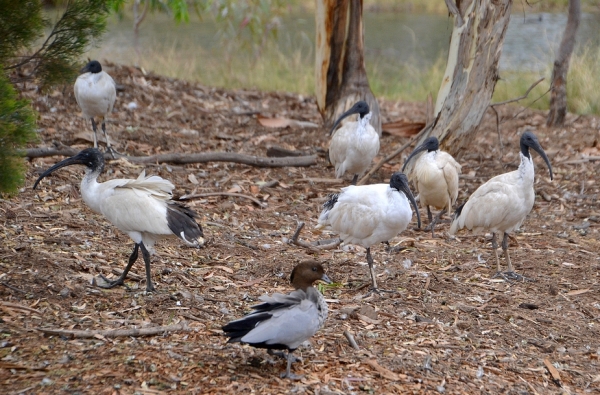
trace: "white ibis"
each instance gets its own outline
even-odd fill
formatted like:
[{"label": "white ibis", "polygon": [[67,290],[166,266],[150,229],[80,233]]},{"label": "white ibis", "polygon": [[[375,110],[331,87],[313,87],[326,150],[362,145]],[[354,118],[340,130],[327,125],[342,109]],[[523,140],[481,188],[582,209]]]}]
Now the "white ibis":
[{"label": "white ibis", "polygon": [[97,126],[95,118],[101,119],[101,125],[105,138],[108,150],[114,158],[114,153],[109,141],[106,131],[105,120],[112,111],[116,97],[116,86],[114,81],[110,75],[103,71],[100,63],[96,60],[92,60],[83,68],[74,85],[74,92],[76,100],[83,113],[84,118],[91,120],[93,130],[94,148],[98,148],[97,135]]},{"label": "white ibis", "polygon": [[328,227],[340,234],[340,239],[347,244],[355,244],[366,248],[366,256],[370,271],[373,291],[377,291],[377,285],[370,248],[374,244],[380,242],[386,242],[405,229],[411,220],[412,212],[409,202],[413,205],[418,218],[418,227],[422,226],[416,203],[408,185],[408,180],[405,174],[398,172],[392,175],[389,184],[375,184],[360,186],[350,186],[343,188],[339,194],[331,195],[329,200],[323,204],[323,210],[320,215],[317,228]]},{"label": "white ibis", "polygon": [[[439,140],[434,136],[427,139],[412,152],[405,162],[402,171],[404,172],[411,159],[418,157],[412,167],[412,171],[408,174],[414,185],[419,195],[420,203],[427,208],[429,227],[434,238],[434,227],[438,220],[447,212],[452,212],[452,206],[456,201],[458,194],[458,182],[461,171],[461,165],[449,154],[443,151],[439,150]],[[432,206],[440,211],[436,217],[432,219],[432,214],[429,206]]]},{"label": "white ibis", "polygon": [[[550,174],[550,179],[553,178],[551,165],[547,156],[533,133],[525,131],[520,140],[520,164],[517,170],[499,175],[494,177],[479,187],[469,198],[467,202],[457,209],[450,230],[450,234],[455,234],[459,229],[466,228],[475,232],[488,231],[492,233],[492,247],[494,251],[497,265],[498,275],[519,279],[521,277],[514,272],[508,251],[508,234],[519,228],[533,207],[535,196],[533,185],[534,181],[534,164],[529,150],[530,148],[538,152],[547,164]],[[501,272],[497,248],[496,233],[503,233],[502,247],[509,270],[505,273]]]},{"label": "white ibis", "polygon": [[[371,113],[368,104],[364,101],[359,101],[351,108],[339,117],[331,129],[330,135],[333,133],[329,148],[329,160],[334,165],[335,169],[336,178],[342,178],[345,173],[353,174],[352,185],[356,185],[359,176],[365,172],[378,152],[380,147],[379,136],[375,130],[370,124]],[[343,119],[354,114],[358,114],[358,120],[354,122],[347,122],[334,133],[334,131]]]},{"label": "white ibis", "polygon": [[228,343],[237,342],[245,343],[258,348],[264,348],[270,350],[287,350],[287,370],[280,376],[295,379],[302,378],[290,372],[291,365],[294,360],[292,353],[305,341],[314,335],[323,325],[328,313],[327,305],[321,293],[311,285],[316,281],[321,280],[327,283],[331,283],[321,264],[315,261],[306,261],[297,265],[292,271],[290,280],[295,290],[287,295],[276,293],[271,296],[265,295],[259,298],[263,303],[253,306],[253,311],[242,318],[229,323],[221,328],[229,338]]},{"label": "white ibis", "polygon": [[104,278],[107,283],[101,288],[112,288],[118,285],[123,285],[127,274],[138,257],[138,250],[141,249],[145,264],[146,276],[146,288],[148,292],[155,290],[151,279],[150,262],[150,254],[154,252],[153,245],[159,239],[170,236],[177,236],[190,246],[200,248],[204,243],[202,227],[194,220],[198,217],[194,211],[182,204],[171,200],[174,185],[169,181],[157,176],[146,177],[144,171],[135,179],[114,179],[101,183],[97,183],[97,178],[104,168],[104,157],[98,149],[89,148],[56,164],[41,174],[34,184],[34,190],[43,178],[60,168],[75,164],[86,165],[85,175],[81,183],[81,194],[84,201],[93,211],[102,215],[117,228],[129,235],[135,244],[127,265],[119,278],[113,281]]}]

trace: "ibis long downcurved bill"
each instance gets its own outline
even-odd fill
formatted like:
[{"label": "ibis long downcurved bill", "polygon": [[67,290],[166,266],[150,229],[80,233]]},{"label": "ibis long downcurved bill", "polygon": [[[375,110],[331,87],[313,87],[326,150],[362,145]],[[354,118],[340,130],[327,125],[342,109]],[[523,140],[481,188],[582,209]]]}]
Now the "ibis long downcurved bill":
[{"label": "ibis long downcurved bill", "polygon": [[354,114],[358,114],[362,118],[370,112],[370,109],[368,105],[365,101],[359,101],[353,105],[350,109],[343,113],[336,121],[331,129],[329,134],[331,136],[342,120],[349,116]]},{"label": "ibis long downcurved bill", "polygon": [[419,211],[417,205],[416,201],[409,187],[408,180],[406,175],[402,173],[397,173],[391,178],[390,186],[405,194],[408,199],[413,207],[417,216],[418,228],[421,228],[421,220]]},{"label": "ibis long downcurved bill", "polygon": [[[91,163],[93,159],[92,160],[84,156],[80,153],[72,157],[66,159],[54,165],[42,173],[34,183],[33,188],[35,190],[42,179],[59,169],[67,166],[79,164],[94,167],[100,165],[96,163]],[[102,162],[102,169],[100,172],[104,169],[104,165]]]}]

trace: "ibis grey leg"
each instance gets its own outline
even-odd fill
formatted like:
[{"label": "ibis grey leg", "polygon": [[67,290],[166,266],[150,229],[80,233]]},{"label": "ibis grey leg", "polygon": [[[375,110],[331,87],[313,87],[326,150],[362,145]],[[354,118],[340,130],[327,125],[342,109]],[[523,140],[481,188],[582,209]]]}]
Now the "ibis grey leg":
[{"label": "ibis grey leg", "polygon": [[[437,223],[443,214],[444,215],[446,212],[446,210],[444,209],[436,215],[430,223],[432,238],[434,238],[434,228]],[[429,211],[429,206],[428,209]]]},{"label": "ibis grey leg", "polygon": [[294,380],[299,380],[304,376],[302,375],[298,375],[291,373],[291,367],[292,363],[297,359],[293,356],[292,351],[288,351],[287,356],[287,365],[286,372],[281,374],[281,378],[288,378]]},{"label": "ibis grey leg", "polygon": [[491,241],[495,256],[497,264],[497,272],[499,273],[501,272],[501,268],[499,259],[498,252],[497,253],[498,246],[496,237],[496,233],[493,233],[492,236],[492,241]]},{"label": "ibis grey leg", "polygon": [[92,116],[91,120],[93,131],[93,138],[94,148],[98,148],[97,135],[97,125],[93,117]]},{"label": "ibis grey leg", "polygon": [[110,289],[118,285],[124,285],[124,281],[128,273],[138,257],[138,250],[140,245],[136,243],[133,251],[129,258],[128,263],[121,275],[117,280],[112,281],[107,279],[105,276],[101,275],[99,276],[108,284],[104,285],[99,285],[100,288]]},{"label": "ibis grey leg", "polygon": [[502,244],[502,247],[508,267],[508,272],[510,273],[514,273],[514,271],[510,258],[508,250],[508,234],[504,233]]},{"label": "ibis grey leg", "polygon": [[355,174],[351,182],[351,185],[356,185],[358,180],[358,174]]},{"label": "ibis grey leg", "polygon": [[432,214],[429,206],[427,206],[428,221],[431,227],[432,221]]},{"label": "ibis grey leg", "polygon": [[145,264],[146,275],[146,279],[147,283],[146,290],[147,292],[151,292],[155,291],[155,289],[153,285],[151,277],[150,260],[150,254],[142,242],[140,245]]},{"label": "ibis grey leg", "polygon": [[105,126],[105,121],[103,120],[102,124],[102,128],[106,142],[107,150],[111,155],[114,160],[115,158],[115,151],[110,144],[107,134]]},{"label": "ibis grey leg", "polygon": [[373,265],[373,261],[370,250],[370,247],[366,249],[366,256],[369,267],[371,277],[372,281],[372,290],[377,290],[377,285],[375,273]]}]

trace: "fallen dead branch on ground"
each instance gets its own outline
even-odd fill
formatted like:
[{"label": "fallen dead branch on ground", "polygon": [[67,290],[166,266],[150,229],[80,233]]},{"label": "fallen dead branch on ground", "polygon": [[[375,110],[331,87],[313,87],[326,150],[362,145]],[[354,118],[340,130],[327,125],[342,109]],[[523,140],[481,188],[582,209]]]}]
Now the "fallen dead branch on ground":
[{"label": "fallen dead branch on ground", "polygon": [[185,323],[155,327],[126,329],[104,330],[70,330],[62,329],[40,328],[36,328],[37,330],[46,334],[70,337],[75,338],[93,338],[99,336],[112,338],[117,337],[136,337],[160,335],[167,332],[186,331],[190,330]]},{"label": "fallen dead branch on ground", "polygon": [[[134,163],[153,163],[158,164],[162,163],[181,164],[185,164],[215,162],[226,162],[239,163],[257,167],[307,167],[317,164],[317,156],[313,155],[289,157],[263,157],[227,152],[205,152],[203,153],[178,153],[160,154],[148,156],[137,156],[117,155],[118,159],[122,158]],[[65,146],[59,147],[39,147],[27,149],[25,155],[28,159],[55,156],[75,156],[80,150]],[[109,154],[105,154],[105,159],[108,160],[112,159]]]},{"label": "fallen dead branch on ground", "polygon": [[237,193],[229,192],[213,192],[209,193],[205,193],[185,195],[181,196],[178,200],[189,200],[193,199],[214,196],[227,196],[243,198],[250,200],[262,208],[266,208],[266,204],[251,196],[246,195]]}]

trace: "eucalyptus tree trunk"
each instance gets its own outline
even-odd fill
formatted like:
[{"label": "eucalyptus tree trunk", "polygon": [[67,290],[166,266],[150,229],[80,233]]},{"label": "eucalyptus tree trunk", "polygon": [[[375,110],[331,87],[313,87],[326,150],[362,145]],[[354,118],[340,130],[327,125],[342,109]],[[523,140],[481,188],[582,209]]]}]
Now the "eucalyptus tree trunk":
[{"label": "eucalyptus tree trunk", "polygon": [[359,100],[366,100],[373,114],[370,122],[381,136],[381,122],[379,106],[369,86],[364,61],[364,37],[362,17],[363,4],[362,0],[316,0],[316,65],[315,72],[317,105],[327,127],[331,127],[337,118]]},{"label": "eucalyptus tree trunk", "polygon": [[581,14],[581,9],[580,0],[570,0],[569,3],[567,24],[564,33],[553,68],[553,73],[551,87],[550,109],[547,119],[547,126],[560,126],[564,124],[567,108],[567,76],[571,57],[576,41],[576,34],[579,25]]},{"label": "eucalyptus tree trunk", "polygon": [[442,143],[442,148],[454,156],[467,145],[476,131],[489,105],[498,77],[498,66],[505,35],[509,22],[512,0],[464,0],[460,1],[446,0],[448,8],[454,19],[454,24],[446,69],[438,95],[434,112],[435,117],[428,131],[424,132],[418,144],[422,143],[430,135],[436,136]]}]

